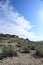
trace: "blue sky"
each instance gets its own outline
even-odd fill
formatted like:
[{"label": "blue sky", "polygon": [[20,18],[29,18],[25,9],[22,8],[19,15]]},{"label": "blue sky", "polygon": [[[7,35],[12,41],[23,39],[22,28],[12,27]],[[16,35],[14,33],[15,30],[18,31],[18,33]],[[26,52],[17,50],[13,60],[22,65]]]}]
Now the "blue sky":
[{"label": "blue sky", "polygon": [[10,34],[14,34],[19,36],[20,37],[27,38],[33,41],[36,41],[43,40],[43,0],[0,0],[0,33],[2,33],[6,34],[6,33]]}]

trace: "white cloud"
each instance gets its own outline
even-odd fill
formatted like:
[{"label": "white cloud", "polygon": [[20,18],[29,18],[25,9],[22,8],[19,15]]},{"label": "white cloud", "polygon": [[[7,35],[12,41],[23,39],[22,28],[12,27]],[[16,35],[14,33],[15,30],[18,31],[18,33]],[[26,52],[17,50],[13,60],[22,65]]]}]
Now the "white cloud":
[{"label": "white cloud", "polygon": [[39,21],[40,25],[43,25],[43,8],[41,8],[40,10],[39,8],[37,15],[38,13],[38,18],[40,22]]},{"label": "white cloud", "polygon": [[[9,0],[6,1],[6,4],[3,5],[0,1],[0,33],[9,33],[9,34],[15,34],[17,35],[24,38],[29,38],[30,40],[36,40],[36,38],[37,38],[34,32],[29,32],[28,30],[31,30],[32,29],[33,25],[30,24],[30,21],[29,21],[24,18],[24,16],[22,16],[15,10],[16,9],[9,5]],[[13,10],[14,9],[14,10]]]}]

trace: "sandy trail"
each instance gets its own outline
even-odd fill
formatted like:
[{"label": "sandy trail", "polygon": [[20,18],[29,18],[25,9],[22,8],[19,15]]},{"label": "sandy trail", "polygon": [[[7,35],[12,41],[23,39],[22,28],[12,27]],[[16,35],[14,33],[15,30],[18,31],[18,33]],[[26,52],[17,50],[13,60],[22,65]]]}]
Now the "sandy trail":
[{"label": "sandy trail", "polygon": [[41,61],[42,57],[40,60],[40,58],[36,58],[32,56],[33,52],[32,50],[32,53],[27,54],[23,54],[22,52],[22,54],[18,53],[20,55],[18,57],[14,57],[10,58],[12,57],[8,58],[4,58],[3,60],[0,60],[0,65],[43,65],[43,63]]}]

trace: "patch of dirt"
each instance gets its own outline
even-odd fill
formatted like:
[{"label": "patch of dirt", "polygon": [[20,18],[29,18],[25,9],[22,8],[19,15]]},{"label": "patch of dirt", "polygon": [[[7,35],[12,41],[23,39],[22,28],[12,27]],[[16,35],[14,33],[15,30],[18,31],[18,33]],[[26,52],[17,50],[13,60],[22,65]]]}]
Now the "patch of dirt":
[{"label": "patch of dirt", "polygon": [[40,58],[36,58],[31,55],[32,54],[34,53],[25,54],[23,53],[17,53],[20,55],[17,57],[11,57],[7,58],[9,57],[2,59],[4,60],[0,60],[0,65],[43,65],[43,63],[41,61],[42,57],[40,60]]}]

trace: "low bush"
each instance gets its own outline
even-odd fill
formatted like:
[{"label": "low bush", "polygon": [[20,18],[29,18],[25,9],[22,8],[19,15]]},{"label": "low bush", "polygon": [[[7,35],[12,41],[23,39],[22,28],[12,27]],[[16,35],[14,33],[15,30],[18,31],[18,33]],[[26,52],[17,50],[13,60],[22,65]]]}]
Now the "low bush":
[{"label": "low bush", "polygon": [[35,45],[33,45],[31,46],[30,47],[31,50],[35,50]]},{"label": "low bush", "polygon": [[21,48],[20,52],[23,53],[30,53],[30,49],[29,48],[24,46],[24,47]]},{"label": "low bush", "polygon": [[9,46],[4,46],[2,49],[2,53],[4,57],[10,56],[8,57],[17,56],[18,56],[17,51],[13,49],[15,48],[11,45],[7,45]]},{"label": "low bush", "polygon": [[40,47],[36,49],[36,54],[43,57],[43,48],[41,47]]},{"label": "low bush", "polygon": [[19,41],[16,45],[17,47],[21,47],[22,45]]}]

